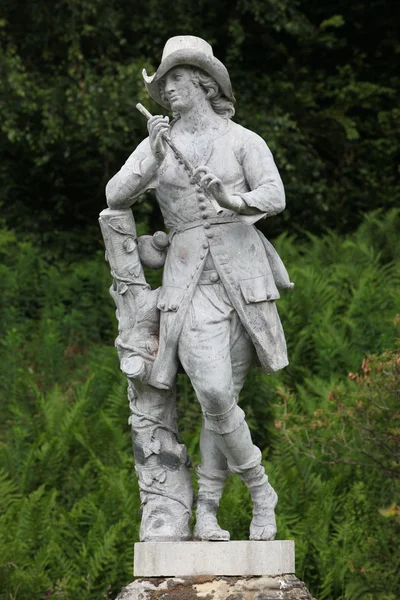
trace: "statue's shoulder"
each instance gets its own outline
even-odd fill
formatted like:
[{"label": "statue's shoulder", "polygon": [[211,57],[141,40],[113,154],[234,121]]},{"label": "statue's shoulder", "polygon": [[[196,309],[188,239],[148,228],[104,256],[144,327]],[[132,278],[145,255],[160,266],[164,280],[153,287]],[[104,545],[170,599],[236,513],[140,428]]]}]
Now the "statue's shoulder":
[{"label": "statue's shoulder", "polygon": [[234,142],[235,148],[240,152],[247,148],[252,148],[266,151],[265,150],[269,148],[268,147],[265,140],[259,135],[253,131],[248,129],[241,125],[232,121],[231,120],[229,130],[231,135]]}]

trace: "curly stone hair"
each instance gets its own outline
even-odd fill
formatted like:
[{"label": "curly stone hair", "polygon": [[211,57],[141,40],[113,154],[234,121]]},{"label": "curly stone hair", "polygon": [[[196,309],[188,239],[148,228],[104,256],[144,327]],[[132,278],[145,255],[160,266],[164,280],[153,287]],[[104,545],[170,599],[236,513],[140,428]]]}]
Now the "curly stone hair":
[{"label": "curly stone hair", "polygon": [[[192,81],[203,88],[206,92],[206,97],[209,101],[215,113],[225,118],[231,119],[235,115],[234,103],[230,100],[222,93],[218,84],[213,78],[200,68],[188,66],[186,68],[190,70],[192,75]],[[159,83],[161,97],[164,102],[168,102],[164,92],[165,86],[165,82],[162,78]],[[174,113],[174,117],[180,116]]]}]

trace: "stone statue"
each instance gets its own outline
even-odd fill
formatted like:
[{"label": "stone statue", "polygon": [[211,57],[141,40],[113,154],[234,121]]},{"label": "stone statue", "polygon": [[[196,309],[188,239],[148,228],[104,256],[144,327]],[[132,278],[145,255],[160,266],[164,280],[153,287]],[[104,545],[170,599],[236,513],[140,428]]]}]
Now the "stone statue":
[{"label": "stone statue", "polygon": [[[109,181],[106,191],[108,208],[99,216],[114,280],[111,292],[116,302],[120,333],[116,342],[123,372],[128,376],[135,459],[143,505],[141,541],[192,539],[189,527],[192,498],[186,451],[177,439],[175,409],[175,384],[179,365],[188,375],[202,409],[201,464],[197,471],[199,484],[194,540],[229,540],[229,532],[220,528],[216,514],[228,472],[237,473],[250,490],[254,508],[249,540],[273,540],[276,534],[275,507],[278,500],[261,463],[261,451],[253,444],[243,410],[238,406],[238,397],[251,364],[257,364],[268,374],[288,365],[285,340],[275,302],[279,297],[279,289],[292,287],[286,269],[271,244],[253,224],[260,219],[273,216],[285,208],[284,187],[267,144],[258,135],[233,122],[235,100],[227,68],[214,56],[210,44],[195,36],[177,36],[167,41],[160,65],[153,77],[142,71],[148,94],[160,105],[173,113],[173,120],[161,115],[148,116],[148,137],[136,148],[120,171]],[[154,189],[168,231],[137,239],[131,208],[149,189]],[[149,290],[141,264],[156,268],[163,266],[163,284],[158,290]]]}]

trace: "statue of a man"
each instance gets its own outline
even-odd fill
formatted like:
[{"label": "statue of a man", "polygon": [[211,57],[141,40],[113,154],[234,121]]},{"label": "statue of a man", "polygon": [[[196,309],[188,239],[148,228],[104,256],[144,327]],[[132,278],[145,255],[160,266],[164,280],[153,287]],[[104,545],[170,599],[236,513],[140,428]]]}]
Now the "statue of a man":
[{"label": "statue of a man", "polygon": [[[179,362],[190,379],[202,409],[203,421],[200,444],[202,465],[198,468],[199,489],[194,538],[202,540],[229,540],[229,533],[221,529],[216,518],[219,502],[229,471],[238,474],[250,490],[254,508],[250,531],[250,540],[272,540],[276,534],[275,509],[277,496],[270,484],[261,463],[261,452],[253,443],[243,410],[238,405],[238,397],[250,366],[256,362],[268,374],[288,365],[284,335],[275,302],[279,297],[278,287],[292,287],[282,263],[270,244],[254,226],[255,221],[278,214],[286,207],[283,185],[269,148],[261,137],[232,121],[235,101],[228,72],[223,64],[214,57],[211,46],[202,39],[191,36],[179,36],[170,39],[165,46],[161,64],[152,78],[143,73],[149,96],[174,114],[172,122],[161,114],[148,120],[149,135],[137,148],[107,185],[107,201],[111,210],[131,207],[146,190],[154,189],[169,233],[169,244],[157,306],[161,314],[158,351],[151,372],[150,385],[165,390],[174,386]],[[190,175],[166,142],[166,135],[196,169]]]}]

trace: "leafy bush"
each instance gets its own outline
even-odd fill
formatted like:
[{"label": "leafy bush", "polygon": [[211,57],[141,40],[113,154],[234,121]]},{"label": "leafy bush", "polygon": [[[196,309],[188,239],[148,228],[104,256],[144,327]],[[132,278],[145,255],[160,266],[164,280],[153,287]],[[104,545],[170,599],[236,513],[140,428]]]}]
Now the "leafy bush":
[{"label": "leafy bush", "polygon": [[[294,491],[283,487],[281,498],[282,519],[288,535],[299,539],[298,566],[306,580],[312,581],[316,596],[321,600],[331,598],[379,600],[398,598],[400,593],[400,508],[398,503],[400,488],[400,351],[396,350],[362,360],[361,374],[350,373],[348,381],[342,380],[332,387],[326,382],[317,389],[311,385],[312,380],[295,392],[280,391],[280,403],[276,405],[275,424],[278,433],[272,470],[277,482],[294,483]],[[291,467],[291,478],[287,476],[287,465]]]}]

